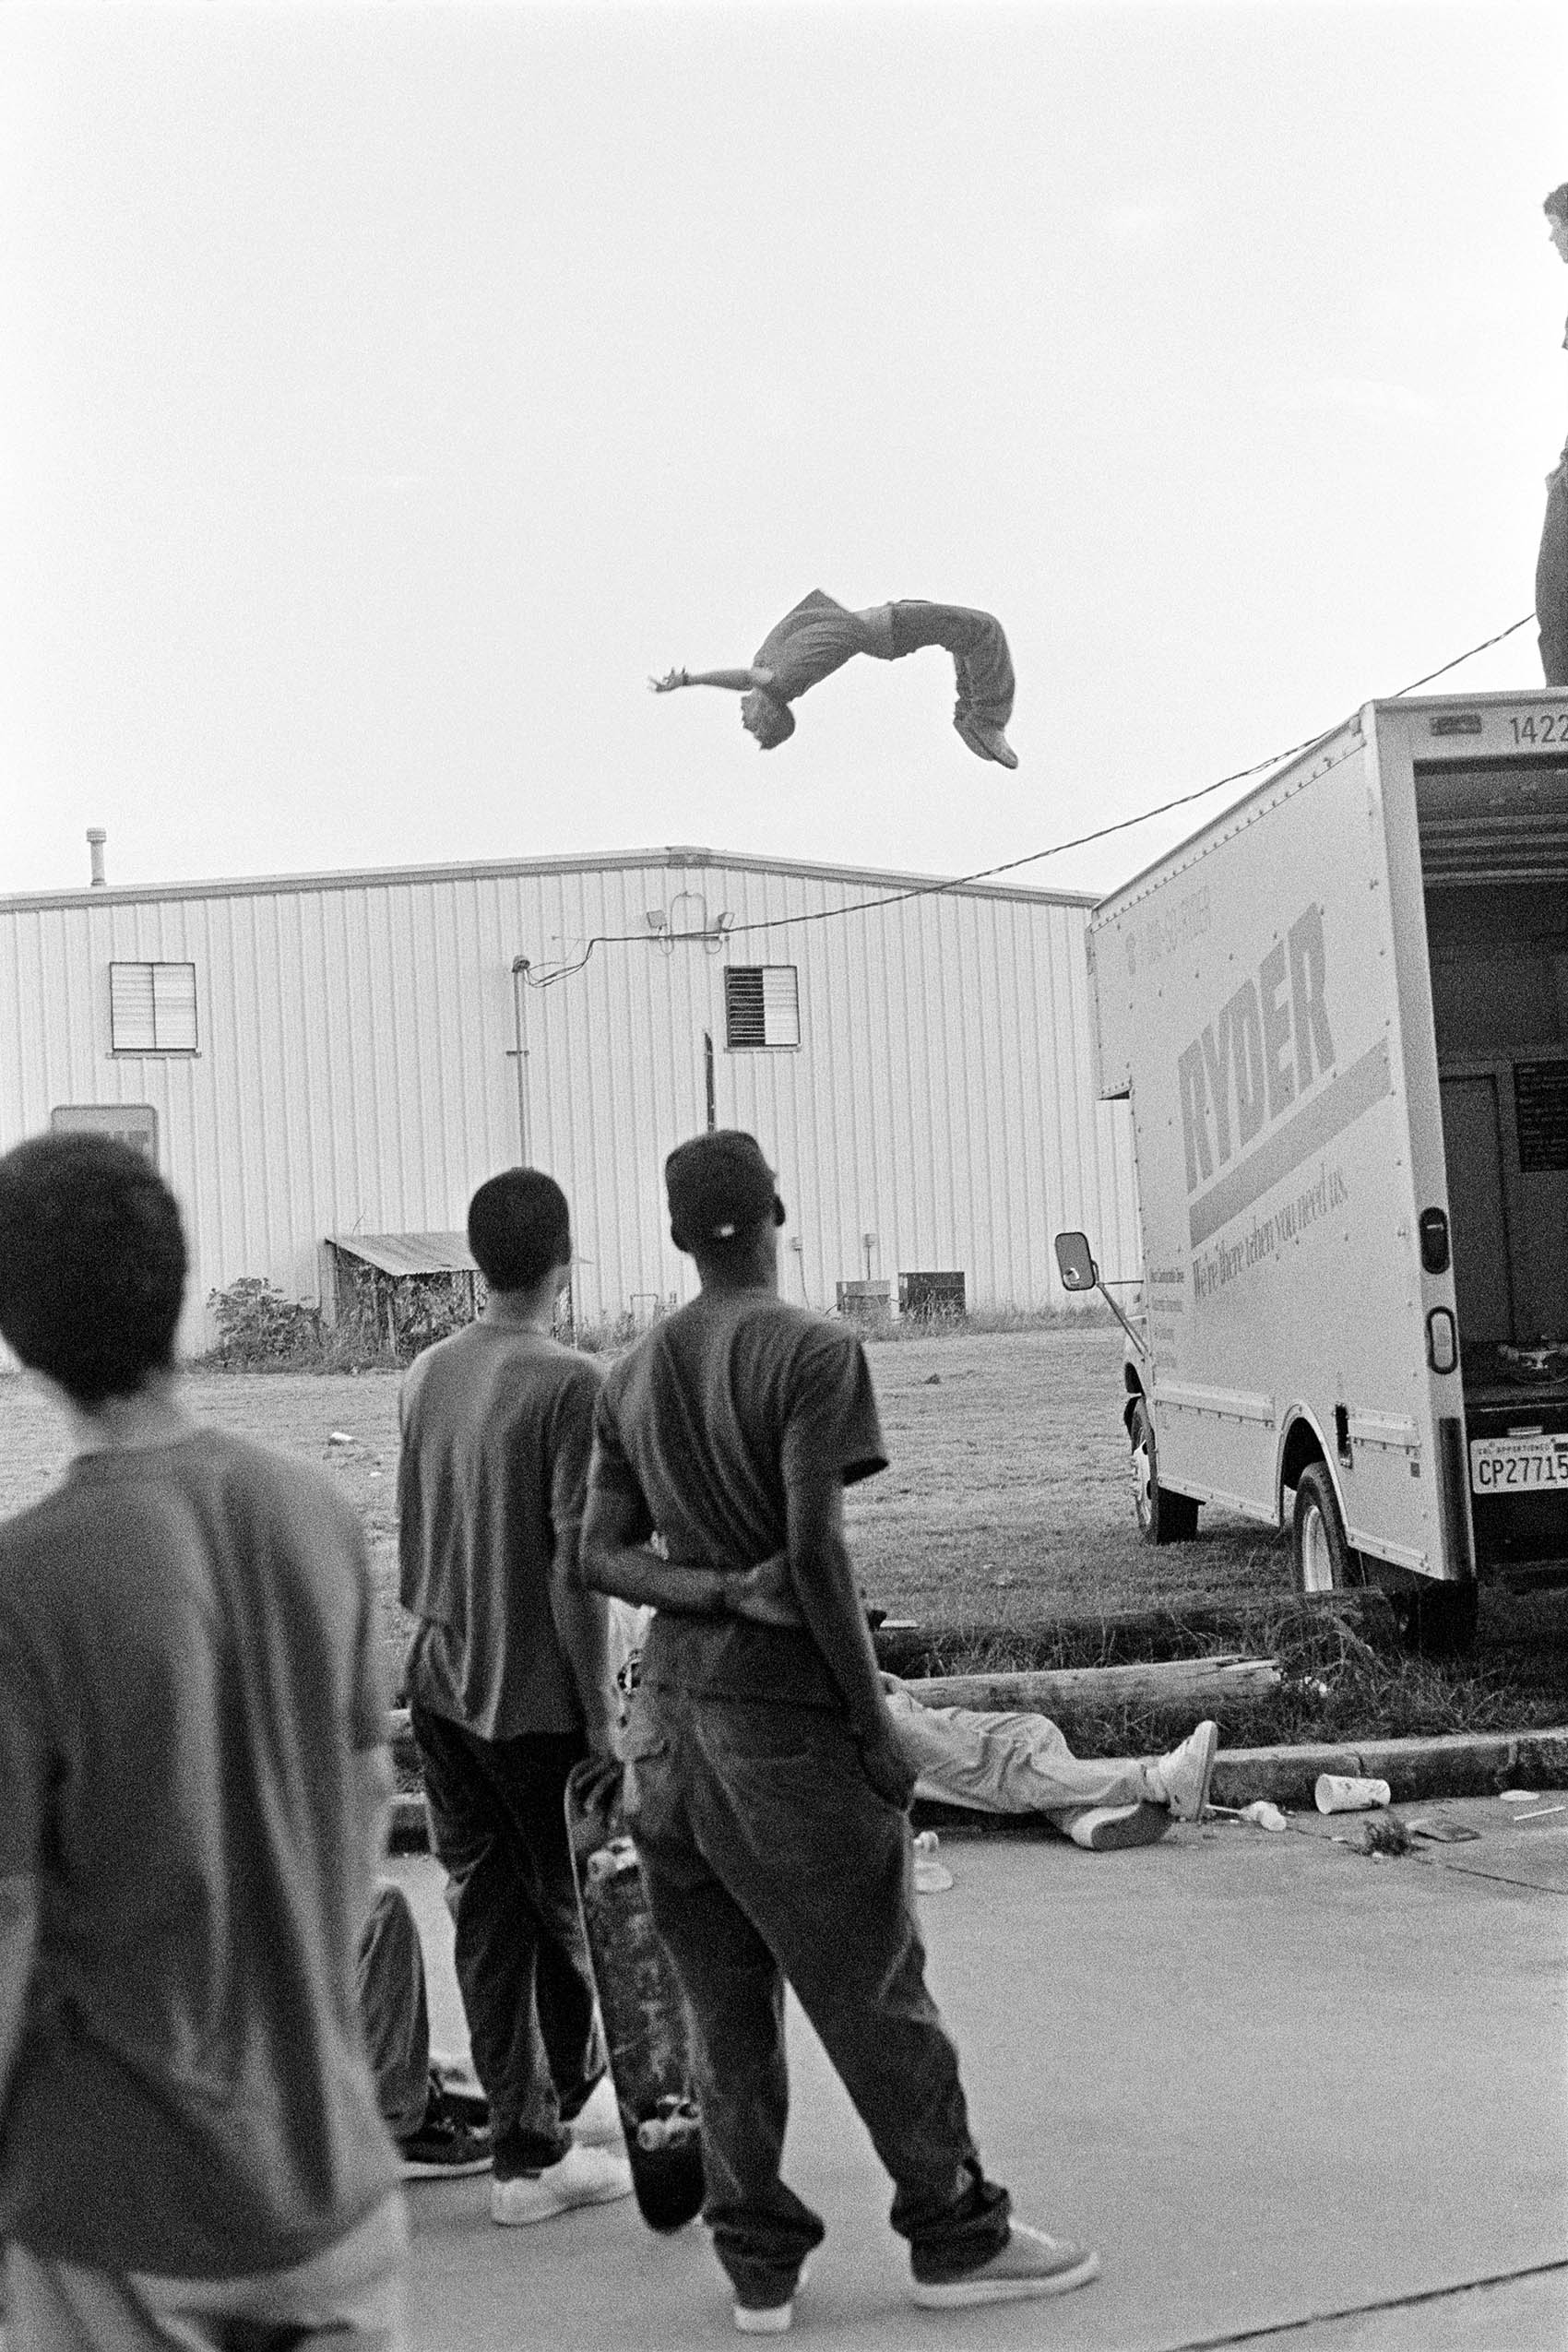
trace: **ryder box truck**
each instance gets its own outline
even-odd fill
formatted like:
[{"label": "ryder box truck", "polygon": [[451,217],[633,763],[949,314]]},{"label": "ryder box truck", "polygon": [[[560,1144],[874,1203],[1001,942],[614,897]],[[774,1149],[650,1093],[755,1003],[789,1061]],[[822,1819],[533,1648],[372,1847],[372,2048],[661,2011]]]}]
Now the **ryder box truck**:
[{"label": "ryder box truck", "polygon": [[[1099,1093],[1130,1099],[1144,1249],[1142,1326],[1127,1352],[1125,1407],[1139,1523],[1151,1542],[1192,1536],[1206,1503],[1291,1528],[1296,1583],[1309,1592],[1370,1580],[1419,1598],[1423,1632],[1460,1643],[1474,1630],[1476,1578],[1568,1579],[1568,693],[1375,702],[1096,909],[1087,932]],[[1099,1280],[1084,1235],[1057,1244],[1069,1288]]]}]

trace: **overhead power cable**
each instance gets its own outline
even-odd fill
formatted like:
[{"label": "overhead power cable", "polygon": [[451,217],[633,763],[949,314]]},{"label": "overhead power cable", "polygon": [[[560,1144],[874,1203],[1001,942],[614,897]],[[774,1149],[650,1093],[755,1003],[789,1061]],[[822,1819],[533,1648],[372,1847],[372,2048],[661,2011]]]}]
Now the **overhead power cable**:
[{"label": "overhead power cable", "polygon": [[[1218,790],[1276,768],[1329,739],[1343,720],[1280,752],[1127,817],[1008,860],[960,875],[914,885],[837,908],[759,919],[723,928],[725,941],[760,931],[772,931],[835,921],[923,897],[942,896],[1102,840],[1206,799]],[[523,974],[528,986],[543,991],[586,968],[597,947],[613,944],[648,943],[659,934],[645,932],[589,937],[579,954],[536,973],[530,969]],[[1467,660],[1504,641],[1535,619],[1533,612],[1386,697],[1397,700],[1455,670]]]}]

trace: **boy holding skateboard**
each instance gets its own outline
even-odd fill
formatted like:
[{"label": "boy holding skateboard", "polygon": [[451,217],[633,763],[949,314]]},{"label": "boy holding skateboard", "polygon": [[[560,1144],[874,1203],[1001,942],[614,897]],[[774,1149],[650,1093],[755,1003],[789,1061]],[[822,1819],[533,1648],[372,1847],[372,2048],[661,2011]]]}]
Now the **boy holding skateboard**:
[{"label": "boy holding skateboard", "polygon": [[567,1202],[555,1182],[539,1170],[514,1168],[481,1185],[469,1206],[467,1237],[490,1294],[479,1320],[419,1356],[402,1389],[399,1497],[401,1602],[419,1621],[407,1660],[407,1687],[436,1853],[447,1874],[457,1972],[478,2077],[489,2103],[493,2145],[492,2220],[522,2226],[632,2192],[625,2159],[573,2134],[605,2067],[563,1811],[567,1774],[581,1757],[610,1750],[617,1711],[607,1656],[604,1604],[580,1586],[577,1553],[598,1378],[590,1360],[554,1342],[551,1321],[572,1259]]},{"label": "boy holding skateboard", "polygon": [[[970,2134],[956,2053],[923,1980],[924,1954],[912,1910],[908,1803],[914,1785],[887,1707],[842,1532],[842,1488],[886,1466],[866,1359],[854,1336],[778,1298],[777,1232],[785,1213],[754,1138],[720,1130],[679,1147],[665,1166],[672,1239],[695,1258],[702,1291],[612,1369],[600,1397],[582,1561],[595,1589],[656,1607],[627,1733],[626,1811],[657,1923],[695,2021],[708,2222],[742,2333],[787,2330],[804,2262],[824,2225],[779,2178],[788,2107],[782,1990],[792,1984],[896,2182],[892,2226],[910,2241],[914,2301],[938,2310],[1057,2294],[1097,2275],[1097,2255],[1011,2221],[1007,2192],[985,2178]],[[667,1559],[647,1548],[656,1529]]]}]

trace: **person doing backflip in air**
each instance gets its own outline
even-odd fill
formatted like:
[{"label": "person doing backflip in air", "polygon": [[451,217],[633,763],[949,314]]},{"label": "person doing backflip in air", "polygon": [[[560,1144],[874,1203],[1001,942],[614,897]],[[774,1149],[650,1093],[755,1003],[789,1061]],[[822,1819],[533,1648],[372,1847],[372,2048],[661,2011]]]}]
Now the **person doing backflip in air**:
[{"label": "person doing backflip in air", "polygon": [[989,612],[946,604],[910,600],[851,612],[819,589],[803,598],[766,636],[750,666],[695,672],[679,668],[649,682],[650,690],[660,695],[693,685],[710,685],[740,693],[742,722],[765,751],[787,742],[796,727],[791,704],[858,654],[894,661],[928,646],[942,647],[954,658],[958,695],[953,725],[974,754],[1015,770],[1019,763],[1004,733],[1014,705],[1015,677],[1007,643],[1000,624]]}]

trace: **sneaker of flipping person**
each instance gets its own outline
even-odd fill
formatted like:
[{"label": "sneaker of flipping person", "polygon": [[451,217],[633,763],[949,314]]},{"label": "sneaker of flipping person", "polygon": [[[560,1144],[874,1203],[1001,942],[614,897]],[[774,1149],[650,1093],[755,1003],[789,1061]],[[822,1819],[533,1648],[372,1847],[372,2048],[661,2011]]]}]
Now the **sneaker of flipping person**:
[{"label": "sneaker of flipping person", "polygon": [[802,2263],[789,2297],[782,2301],[759,2305],[736,2300],[733,2309],[734,2325],[739,2332],[754,2334],[778,2334],[789,2332],[792,2323],[794,2300],[806,2284],[809,2265]]},{"label": "sneaker of flipping person", "polygon": [[488,2126],[470,2110],[483,2108],[483,2101],[448,2093],[433,2072],[425,2115],[418,2131],[397,2141],[403,2180],[457,2178],[483,2171],[492,2166],[492,2147]]},{"label": "sneaker of flipping person", "polygon": [[1099,2275],[1099,2258],[1096,2251],[1053,2238],[1027,2225],[1012,2222],[1007,2243],[986,2263],[955,2279],[928,2284],[916,2280],[911,2289],[913,2302],[924,2309],[944,2310],[1036,2299],[1069,2292],[1088,2283]]},{"label": "sneaker of flipping person", "polygon": [[1178,1821],[1200,1821],[1206,1803],[1218,1738],[1218,1725],[1206,1719],[1175,1750],[1147,1767],[1152,1785]]},{"label": "sneaker of flipping person", "polygon": [[632,2176],[626,2159],[599,2146],[573,2144],[555,2164],[529,2171],[513,2170],[504,2149],[497,2152],[496,2176],[492,2182],[491,2218],[501,2227],[525,2226],[544,2221],[574,2208],[614,2202],[632,2194]]},{"label": "sneaker of flipping person", "polygon": [[1019,763],[1001,727],[980,719],[973,712],[960,708],[955,716],[954,726],[965,743],[980,757],[994,761],[1011,770],[1016,770]]}]

